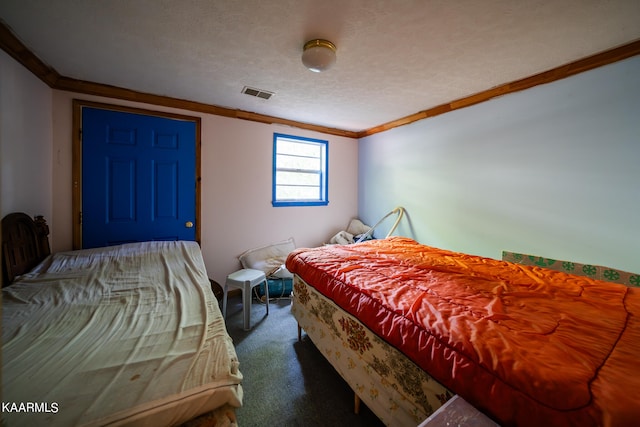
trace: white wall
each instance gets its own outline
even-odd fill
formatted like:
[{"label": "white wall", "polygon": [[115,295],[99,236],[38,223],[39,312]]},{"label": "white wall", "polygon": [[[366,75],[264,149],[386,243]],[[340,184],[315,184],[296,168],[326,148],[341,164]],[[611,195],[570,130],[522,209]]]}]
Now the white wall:
[{"label": "white wall", "polygon": [[[403,205],[409,214],[396,233],[413,237],[425,244],[500,259],[502,249],[566,260],[603,265],[640,273],[640,56],[561,80],[365,138],[359,141],[359,214],[368,223],[374,223],[395,206]],[[385,234],[387,225],[386,220],[378,234]]]},{"label": "white wall", "polygon": [[[263,124],[192,112],[52,90],[5,53],[0,50],[0,163],[1,167],[0,206],[2,216],[15,211],[22,211],[30,215],[43,214],[50,224],[52,251],[70,250],[72,246],[72,99],[76,98],[202,117],[202,226],[201,235],[203,254],[210,277],[220,282],[240,265],[236,256],[247,249],[294,237],[298,246],[317,246],[328,240],[333,234],[346,227],[350,219],[357,215],[357,141],[288,127]],[[329,140],[329,205],[321,207],[272,208],[271,203],[271,184],[272,140],[274,132],[278,132]]]},{"label": "white wall", "polygon": [[[300,246],[316,246],[329,238],[358,214],[371,225],[396,205],[406,206],[408,214],[397,233],[414,237],[423,243],[498,258],[502,249],[599,264],[640,272],[640,229],[637,218],[640,211],[640,121],[640,56],[566,79],[368,137],[356,144],[353,140],[293,129],[202,114],[202,158],[203,162],[202,233],[203,253],[211,276],[219,281],[237,266],[236,256],[243,250],[293,236]],[[53,250],[71,249],[71,100],[76,94],[51,90],[6,54],[0,51],[0,208],[2,215],[15,211],[46,215],[51,226]],[[310,208],[271,208],[270,201],[272,135],[274,131],[330,140],[330,206]],[[81,98],[194,115],[190,112],[85,96]]]},{"label": "white wall", "polygon": [[1,171],[0,184],[0,218],[11,212],[21,211],[31,215],[44,215],[46,219],[51,219],[52,189],[51,179],[52,137],[52,110],[51,89],[40,80],[27,71],[3,51],[0,50],[0,167]]},{"label": "white wall", "polygon": [[[53,224],[58,234],[53,246],[53,251],[66,250],[72,248],[72,115],[72,102],[74,98],[202,117],[202,176],[201,237],[203,254],[210,277],[221,283],[228,274],[239,268],[237,256],[245,250],[294,237],[297,246],[317,246],[329,240],[332,235],[346,227],[350,219],[357,215],[357,140],[333,136],[281,126],[271,125],[211,115],[89,96],[55,90],[53,94],[53,181],[54,195]],[[271,203],[273,132],[283,133],[329,140],[329,206],[311,207],[272,208]]]}]

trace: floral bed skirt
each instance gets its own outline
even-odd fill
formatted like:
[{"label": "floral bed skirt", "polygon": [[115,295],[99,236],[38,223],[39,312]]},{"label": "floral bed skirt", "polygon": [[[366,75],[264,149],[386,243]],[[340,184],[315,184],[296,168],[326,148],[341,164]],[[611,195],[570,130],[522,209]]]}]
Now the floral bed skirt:
[{"label": "floral bed skirt", "polygon": [[297,276],[294,275],[292,312],[299,325],[307,334],[319,350],[360,398],[386,425],[401,426],[416,426],[454,395],[402,354],[368,329],[354,317],[344,311]]}]

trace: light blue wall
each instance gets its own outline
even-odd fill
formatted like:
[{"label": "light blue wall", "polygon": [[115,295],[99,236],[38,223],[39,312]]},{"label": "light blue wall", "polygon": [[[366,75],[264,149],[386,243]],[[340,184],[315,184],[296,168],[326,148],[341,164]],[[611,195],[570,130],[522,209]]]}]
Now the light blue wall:
[{"label": "light blue wall", "polygon": [[[579,262],[603,265],[640,273],[640,56],[549,84],[540,86],[361,139],[359,143],[359,216],[367,224],[373,224],[397,205],[405,206],[408,215],[394,234],[409,236],[425,244],[500,259],[502,249]],[[381,224],[378,235],[384,235],[393,220]]]}]

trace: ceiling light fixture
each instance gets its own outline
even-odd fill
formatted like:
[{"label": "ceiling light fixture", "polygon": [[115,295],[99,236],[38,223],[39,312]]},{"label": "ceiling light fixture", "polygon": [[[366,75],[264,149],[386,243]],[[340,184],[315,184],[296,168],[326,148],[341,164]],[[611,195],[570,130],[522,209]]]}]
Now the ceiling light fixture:
[{"label": "ceiling light fixture", "polygon": [[314,72],[321,72],[327,70],[336,63],[336,46],[330,41],[322,39],[314,39],[305,43],[302,55],[302,63],[310,70]]}]

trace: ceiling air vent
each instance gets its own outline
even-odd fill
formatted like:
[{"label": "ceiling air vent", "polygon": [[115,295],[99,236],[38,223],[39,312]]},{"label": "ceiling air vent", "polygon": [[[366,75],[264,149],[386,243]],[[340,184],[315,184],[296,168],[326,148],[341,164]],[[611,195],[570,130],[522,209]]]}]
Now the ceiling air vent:
[{"label": "ceiling air vent", "polygon": [[246,86],[242,89],[242,93],[260,98],[267,100],[275,93],[267,91]]}]

